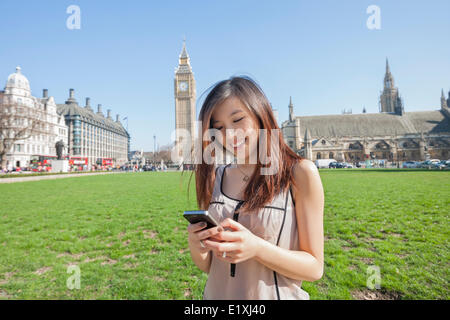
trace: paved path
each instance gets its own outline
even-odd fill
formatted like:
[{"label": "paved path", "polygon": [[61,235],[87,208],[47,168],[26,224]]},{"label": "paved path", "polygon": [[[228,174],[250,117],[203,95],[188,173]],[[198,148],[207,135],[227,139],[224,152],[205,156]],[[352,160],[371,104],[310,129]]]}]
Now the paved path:
[{"label": "paved path", "polygon": [[113,174],[122,173],[126,173],[125,171],[121,172],[98,172],[88,173],[66,174],[46,175],[38,176],[34,176],[26,177],[26,176],[14,178],[0,178],[0,183],[10,183],[19,182],[34,181],[52,179],[56,179],[74,177],[79,177],[96,175]]}]

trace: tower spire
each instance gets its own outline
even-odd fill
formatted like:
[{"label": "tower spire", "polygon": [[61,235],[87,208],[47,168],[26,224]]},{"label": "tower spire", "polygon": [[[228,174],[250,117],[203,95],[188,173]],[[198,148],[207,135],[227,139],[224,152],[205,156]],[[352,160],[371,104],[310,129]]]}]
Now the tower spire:
[{"label": "tower spire", "polygon": [[445,97],[443,89],[441,91],[441,109],[443,109],[449,107],[447,103],[447,101]]},{"label": "tower spire", "polygon": [[187,53],[186,46],[186,39],[184,36],[183,42],[183,46],[182,51],[180,55],[180,59],[188,59],[189,57]]},{"label": "tower spire", "polygon": [[384,79],[384,85],[385,89],[390,89],[394,88],[394,80],[392,75],[390,71],[389,62],[388,64],[388,59],[386,56],[386,71]]},{"label": "tower spire", "polygon": [[187,52],[186,47],[186,40],[184,37],[183,41],[183,45],[182,50],[179,56],[179,63],[178,67],[175,68],[175,73],[180,72],[182,73],[187,72],[187,73],[192,72],[190,62],[190,58]]},{"label": "tower spire", "polygon": [[391,73],[388,60],[386,56],[386,72],[384,78],[384,88],[380,97],[381,108],[380,111],[381,112],[395,113],[399,115],[402,115],[404,111],[403,104],[399,96],[398,89],[395,87],[393,75]]},{"label": "tower spire", "polygon": [[294,119],[293,106],[292,100],[292,98],[290,95],[289,110],[289,120],[291,123]]}]

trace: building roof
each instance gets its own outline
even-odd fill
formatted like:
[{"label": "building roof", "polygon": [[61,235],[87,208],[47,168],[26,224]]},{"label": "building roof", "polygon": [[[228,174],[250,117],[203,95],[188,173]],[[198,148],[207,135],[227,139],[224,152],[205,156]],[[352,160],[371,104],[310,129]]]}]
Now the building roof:
[{"label": "building roof", "polygon": [[300,123],[300,136],[304,138],[306,128],[308,128],[309,134],[313,137],[367,136],[386,135],[409,134],[416,134],[421,132],[430,134],[443,133],[450,133],[450,119],[439,110],[428,111],[406,112],[401,116],[391,113],[374,113],[352,114],[325,115],[311,116],[296,116]]},{"label": "building roof", "polygon": [[89,122],[95,122],[99,123],[99,125],[104,127],[112,131],[115,131],[121,134],[128,136],[127,132],[120,122],[113,121],[113,120],[95,113],[91,109],[81,107],[75,102],[70,103],[62,104],[57,104],[57,113],[65,116],[69,116],[80,115],[81,119]]},{"label": "building roof", "polygon": [[9,75],[8,78],[5,88],[6,89],[17,88],[25,90],[29,92],[31,92],[29,82],[27,78],[21,73],[21,69],[18,65],[16,68],[16,72]]},{"label": "building roof", "polygon": [[176,74],[189,73],[193,73],[191,68],[189,60],[189,56],[187,53],[185,41],[183,41],[183,46],[182,51],[179,56],[179,63],[178,67],[175,68],[175,72]]}]

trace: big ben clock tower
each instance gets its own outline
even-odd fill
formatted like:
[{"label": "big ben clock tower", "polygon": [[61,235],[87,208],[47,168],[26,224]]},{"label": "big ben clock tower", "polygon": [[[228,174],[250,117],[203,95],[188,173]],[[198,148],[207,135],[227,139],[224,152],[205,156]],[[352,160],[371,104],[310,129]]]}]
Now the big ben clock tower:
[{"label": "big ben clock tower", "polygon": [[[195,103],[196,101],[196,89],[194,76],[190,64],[190,59],[187,53],[185,42],[184,40],[182,51],[179,57],[179,65],[175,69],[174,87],[175,103],[175,129],[186,129],[190,133],[191,141],[191,149],[194,143],[195,133],[196,109]],[[175,145],[178,157],[184,157],[184,152],[183,148],[184,142],[180,138],[177,130]]]}]

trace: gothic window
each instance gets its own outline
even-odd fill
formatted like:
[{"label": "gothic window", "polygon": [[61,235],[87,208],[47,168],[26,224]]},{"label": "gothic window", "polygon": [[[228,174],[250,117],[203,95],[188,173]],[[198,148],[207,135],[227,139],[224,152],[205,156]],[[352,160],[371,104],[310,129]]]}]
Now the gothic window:
[{"label": "gothic window", "polygon": [[349,145],[349,149],[353,150],[357,150],[361,149],[360,145],[357,143],[353,143]]}]

